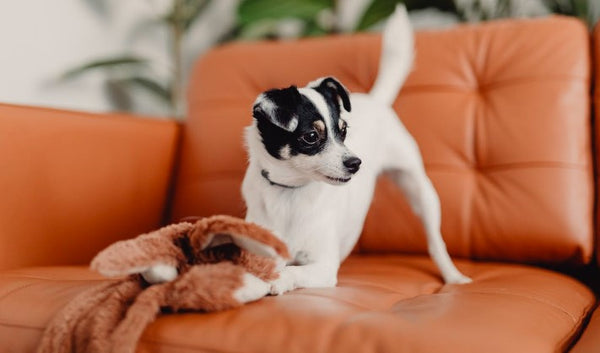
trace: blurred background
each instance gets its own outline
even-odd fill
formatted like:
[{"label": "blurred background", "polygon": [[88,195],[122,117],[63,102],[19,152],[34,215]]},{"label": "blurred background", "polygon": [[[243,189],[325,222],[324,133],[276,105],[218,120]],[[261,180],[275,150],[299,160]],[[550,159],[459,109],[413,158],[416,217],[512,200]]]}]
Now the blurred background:
[{"label": "blurred background", "polygon": [[0,2],[0,42],[3,46],[0,56],[0,102],[55,107],[99,112],[123,111],[182,119],[185,115],[185,94],[186,80],[195,61],[209,48],[226,42],[244,40],[295,40],[299,38],[365,31],[378,31],[397,3],[406,3],[414,27],[419,30],[451,27],[463,22],[478,22],[501,18],[546,16],[555,13],[578,17],[592,28],[600,16],[600,0],[317,0],[20,0]]}]

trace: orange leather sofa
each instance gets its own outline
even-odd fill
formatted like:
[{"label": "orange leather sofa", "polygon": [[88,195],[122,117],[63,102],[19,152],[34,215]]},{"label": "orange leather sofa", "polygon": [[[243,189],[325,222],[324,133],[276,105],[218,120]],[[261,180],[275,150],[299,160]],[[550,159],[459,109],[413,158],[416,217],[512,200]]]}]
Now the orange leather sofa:
[{"label": "orange leather sofa", "polygon": [[[208,314],[192,313],[162,316],[147,328],[139,345],[139,352],[554,352],[600,352],[600,313],[593,314],[598,294],[591,290],[600,277],[594,257],[597,231],[596,195],[592,81],[600,82],[600,76],[593,76],[594,51],[600,64],[600,30],[592,38],[583,24],[574,19],[554,17],[534,20],[511,20],[417,34],[415,67],[394,106],[419,143],[428,172],[439,193],[443,210],[443,234],[459,268],[475,280],[469,285],[444,285],[427,255],[422,228],[399,191],[382,176],[359,245],[342,266],[337,288],[298,290],[282,296],[269,297],[236,310]],[[251,122],[250,107],[257,94],[267,88],[304,83],[322,75],[335,75],[353,91],[367,91],[375,80],[380,46],[379,36],[367,34],[277,43],[238,43],[215,49],[200,60],[191,79],[188,117],[184,125],[116,114],[101,115],[7,105],[0,106],[0,352],[33,352],[48,320],[77,294],[105,280],[84,266],[96,252],[113,241],[132,236],[186,216],[205,216],[221,213],[244,216],[240,187],[246,163],[241,130]]]}]

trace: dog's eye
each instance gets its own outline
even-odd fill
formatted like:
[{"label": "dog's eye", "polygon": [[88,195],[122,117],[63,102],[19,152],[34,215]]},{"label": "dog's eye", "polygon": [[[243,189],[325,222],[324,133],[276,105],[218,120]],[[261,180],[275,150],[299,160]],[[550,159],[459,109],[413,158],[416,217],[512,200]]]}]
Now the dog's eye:
[{"label": "dog's eye", "polygon": [[344,123],[344,124],[340,130],[340,136],[342,141],[344,141],[346,137],[347,131],[347,124]]},{"label": "dog's eye", "polygon": [[318,142],[319,138],[319,135],[314,131],[301,135],[300,140],[306,144],[311,145],[313,145]]}]

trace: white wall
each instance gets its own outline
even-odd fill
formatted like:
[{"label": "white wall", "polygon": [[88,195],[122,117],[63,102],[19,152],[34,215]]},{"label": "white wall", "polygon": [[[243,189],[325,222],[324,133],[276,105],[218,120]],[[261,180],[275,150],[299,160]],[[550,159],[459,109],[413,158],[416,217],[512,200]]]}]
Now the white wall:
[{"label": "white wall", "polygon": [[[126,54],[134,54],[150,58],[152,63],[150,70],[153,76],[165,83],[169,73],[171,60],[168,54],[169,36],[164,29],[151,23],[158,17],[168,11],[171,1],[165,0],[20,0],[0,2],[0,73],[0,102],[45,106],[101,112],[112,110],[104,91],[102,73],[90,73],[78,79],[66,82],[58,79],[62,73],[90,60]],[[211,45],[219,34],[227,30],[233,23],[233,9],[238,0],[219,0],[214,2],[206,14],[191,31],[185,43],[185,63],[191,65],[199,54]],[[136,112],[158,115],[170,114],[165,107],[141,92],[137,92],[134,102]]]},{"label": "white wall", "polygon": [[[129,54],[140,56],[151,59],[150,75],[160,82],[167,82],[171,68],[171,59],[168,51],[170,38],[164,26],[156,26],[153,21],[168,12],[173,0],[2,0],[0,6],[0,102],[44,106],[102,112],[114,110],[105,93],[103,72],[90,73],[70,81],[59,80],[60,75],[68,70],[92,60]],[[188,72],[201,53],[214,44],[216,40],[233,26],[236,6],[239,0],[214,0],[192,27],[184,41],[184,63]],[[342,27],[347,30],[352,29],[371,0],[339,0],[338,18]],[[455,16],[427,10],[411,13],[416,28],[448,26],[457,23]],[[135,90],[134,95],[134,112],[153,115],[170,115],[170,111],[154,97],[141,90]]]}]

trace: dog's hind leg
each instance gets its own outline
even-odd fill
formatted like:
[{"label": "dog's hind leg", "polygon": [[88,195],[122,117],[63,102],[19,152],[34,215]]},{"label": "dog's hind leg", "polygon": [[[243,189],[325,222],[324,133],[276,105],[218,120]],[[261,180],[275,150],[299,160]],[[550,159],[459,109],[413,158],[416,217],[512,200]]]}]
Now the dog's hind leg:
[{"label": "dog's hind leg", "polygon": [[384,168],[390,175],[406,196],[414,213],[421,218],[427,238],[428,251],[432,259],[439,269],[446,283],[468,283],[472,281],[460,272],[455,266],[448,253],[440,230],[441,222],[441,210],[438,196],[432,184],[425,171],[417,144],[411,136],[397,120],[389,133],[398,131],[390,135],[385,156]]}]

